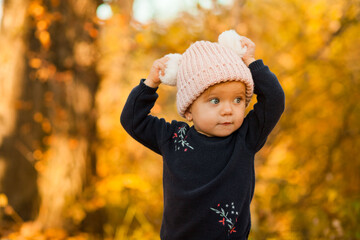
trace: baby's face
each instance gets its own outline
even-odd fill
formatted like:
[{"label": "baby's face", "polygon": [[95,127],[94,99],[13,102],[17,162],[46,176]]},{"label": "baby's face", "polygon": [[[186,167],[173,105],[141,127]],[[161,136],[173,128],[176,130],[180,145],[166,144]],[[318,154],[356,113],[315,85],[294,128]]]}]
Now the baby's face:
[{"label": "baby's face", "polygon": [[193,121],[194,127],[198,132],[210,137],[224,137],[229,135],[238,129],[242,125],[245,115],[245,110],[246,106],[245,99],[245,94],[246,88],[243,82],[231,81],[230,82],[220,83],[209,88],[197,98],[186,112],[185,116],[188,120]]}]

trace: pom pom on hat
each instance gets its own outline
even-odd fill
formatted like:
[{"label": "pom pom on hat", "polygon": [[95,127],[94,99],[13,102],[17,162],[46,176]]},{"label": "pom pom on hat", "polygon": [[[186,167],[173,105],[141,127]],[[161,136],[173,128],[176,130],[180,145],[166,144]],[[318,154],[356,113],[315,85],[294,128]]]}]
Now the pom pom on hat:
[{"label": "pom pom on hat", "polygon": [[241,57],[246,53],[247,49],[247,47],[242,47],[241,42],[240,42],[243,37],[238,34],[235,30],[227,30],[229,31],[225,31],[219,35],[218,39],[218,43],[221,45],[229,48],[236,52],[236,54],[237,54]]},{"label": "pom pom on hat", "polygon": [[169,54],[164,57],[168,57],[169,59],[166,64],[165,73],[163,76],[160,72],[160,79],[163,84],[171,86],[176,86],[177,84],[177,75],[181,58],[183,56],[180,54]]}]

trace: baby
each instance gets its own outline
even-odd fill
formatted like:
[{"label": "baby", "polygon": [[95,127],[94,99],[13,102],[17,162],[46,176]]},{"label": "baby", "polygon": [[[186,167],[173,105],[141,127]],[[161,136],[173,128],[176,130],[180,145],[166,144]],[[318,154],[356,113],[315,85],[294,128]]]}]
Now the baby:
[{"label": "baby", "polygon": [[[250,204],[253,196],[255,183],[254,156],[262,147],[284,110],[284,93],[276,77],[261,60],[255,60],[255,44],[247,38],[239,36],[233,29],[220,34],[218,43],[203,41],[194,42],[183,54],[170,54],[155,61],[146,80],[142,79],[139,85],[132,90],[121,114],[121,122],[126,131],[135,139],[163,157],[164,212],[160,236],[162,240],[178,240],[247,239],[251,228],[250,211]],[[187,123],[180,121],[169,122],[150,115],[151,110],[158,96],[156,90],[161,83],[177,86],[177,108],[180,115],[194,124],[190,127]],[[246,116],[245,111],[254,92],[257,96],[257,102]]]}]

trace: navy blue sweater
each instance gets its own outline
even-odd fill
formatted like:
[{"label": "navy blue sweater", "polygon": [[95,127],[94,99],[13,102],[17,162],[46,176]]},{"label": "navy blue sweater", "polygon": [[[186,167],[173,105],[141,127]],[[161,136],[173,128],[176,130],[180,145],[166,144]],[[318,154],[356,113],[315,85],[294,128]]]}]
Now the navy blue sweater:
[{"label": "navy blue sweater", "polygon": [[163,157],[163,174],[164,208],[163,219],[160,236],[162,240],[184,240],[247,239],[251,227],[250,212],[250,203],[253,197],[255,181],[254,164],[254,155],[264,144],[269,134],[275,126],[284,110],[284,93],[276,77],[260,59],[249,65],[255,85],[254,92],[257,96],[257,102],[245,118],[243,123],[239,129],[227,137],[208,137],[196,131],[185,122],[175,121],[169,122],[150,115],[151,110],[158,96],[155,88],[151,88],[145,85],[142,80],[139,85],[132,90],[121,114],[121,122],[126,131],[136,140]]}]

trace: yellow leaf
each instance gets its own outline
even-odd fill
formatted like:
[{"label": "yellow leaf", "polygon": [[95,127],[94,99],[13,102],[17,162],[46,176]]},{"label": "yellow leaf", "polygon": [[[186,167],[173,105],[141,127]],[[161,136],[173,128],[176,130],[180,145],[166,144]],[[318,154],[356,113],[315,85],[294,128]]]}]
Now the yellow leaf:
[{"label": "yellow leaf", "polygon": [[37,69],[38,67],[39,69],[42,64],[42,60],[39,58],[33,58],[29,61],[29,65],[33,68]]},{"label": "yellow leaf", "polygon": [[29,13],[34,16],[37,17],[39,17],[45,13],[45,11],[44,7],[39,4],[39,3],[34,1],[34,2],[30,4],[29,9]]},{"label": "yellow leaf", "polygon": [[0,195],[0,207],[4,207],[8,205],[8,199],[6,195],[2,193]]},{"label": "yellow leaf", "polygon": [[38,123],[41,122],[42,122],[43,118],[43,116],[41,112],[36,112],[33,117],[34,121]]},{"label": "yellow leaf", "polygon": [[51,40],[49,32],[45,31],[41,31],[38,35],[38,38],[43,46],[47,48],[48,46],[49,48]]}]

